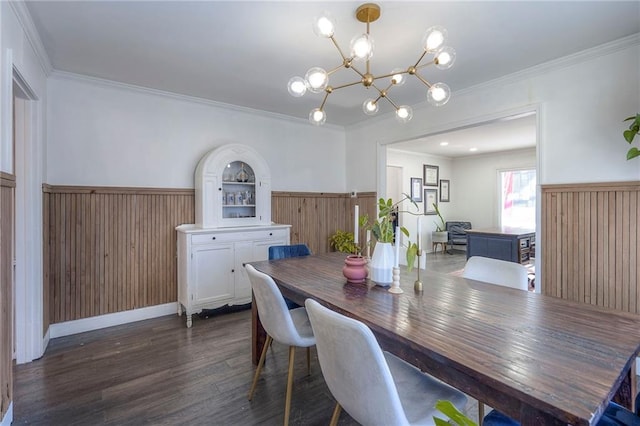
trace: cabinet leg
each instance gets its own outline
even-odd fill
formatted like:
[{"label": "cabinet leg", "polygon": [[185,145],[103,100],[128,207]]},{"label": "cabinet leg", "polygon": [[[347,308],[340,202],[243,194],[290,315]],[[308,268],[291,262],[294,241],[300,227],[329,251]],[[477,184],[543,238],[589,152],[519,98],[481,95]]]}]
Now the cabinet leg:
[{"label": "cabinet leg", "polygon": [[178,305],[177,312],[178,316],[182,316],[182,307],[180,303],[178,303]]},{"label": "cabinet leg", "polygon": [[190,314],[186,314],[186,322],[187,328],[191,328],[192,326],[192,315]]}]

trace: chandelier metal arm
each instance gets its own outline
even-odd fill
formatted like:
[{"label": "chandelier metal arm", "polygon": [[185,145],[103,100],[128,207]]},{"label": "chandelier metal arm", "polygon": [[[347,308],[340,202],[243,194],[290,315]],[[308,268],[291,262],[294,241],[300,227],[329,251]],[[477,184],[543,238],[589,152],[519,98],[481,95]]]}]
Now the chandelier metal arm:
[{"label": "chandelier metal arm", "polygon": [[359,75],[360,75],[361,78],[365,78],[365,74],[364,74],[357,69],[356,67],[352,66],[349,68],[351,69]]},{"label": "chandelier metal arm", "polygon": [[329,95],[331,94],[331,91],[326,91],[325,95],[321,104],[319,108],[319,110],[321,110],[322,111]]},{"label": "chandelier metal arm", "polygon": [[413,75],[419,79],[417,80],[419,80],[428,87],[431,88],[432,84],[430,83],[417,73],[416,73]]},{"label": "chandelier metal arm", "polygon": [[400,108],[387,96],[385,96],[385,99],[397,110]]},{"label": "chandelier metal arm", "polygon": [[427,52],[425,49],[422,54],[417,61],[414,66],[414,68],[417,68],[424,57],[427,53]]},{"label": "chandelier metal arm", "polygon": [[347,58],[344,54],[342,50],[339,46],[333,35],[330,37],[330,41],[331,40],[338,51],[343,61],[351,60],[353,58]]},{"label": "chandelier metal arm", "polygon": [[344,64],[342,64],[335,67],[336,68],[329,70],[331,71],[327,71],[327,75],[329,76],[336,72],[344,67]]},{"label": "chandelier metal arm", "polygon": [[432,60],[426,63],[415,67],[416,69],[416,70],[432,65],[437,63],[435,59]]},{"label": "chandelier metal arm", "polygon": [[399,71],[373,77],[374,80],[391,77],[395,75],[402,74],[408,74],[410,73],[406,70],[404,71]]},{"label": "chandelier metal arm", "polygon": [[336,90],[347,87],[359,84],[361,84],[361,81],[356,81],[349,83],[338,86],[332,87],[332,90]]}]

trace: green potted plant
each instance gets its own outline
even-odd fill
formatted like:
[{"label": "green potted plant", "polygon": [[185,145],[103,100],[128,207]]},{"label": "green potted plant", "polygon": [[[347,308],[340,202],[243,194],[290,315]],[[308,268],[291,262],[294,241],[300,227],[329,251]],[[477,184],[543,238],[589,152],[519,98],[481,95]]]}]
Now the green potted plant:
[{"label": "green potted plant", "polygon": [[432,243],[448,243],[448,233],[446,230],[446,224],[436,203],[432,203],[439,221],[433,221],[436,226],[436,230],[432,232]]},{"label": "green potted plant", "polygon": [[[391,199],[380,198],[378,202],[378,216],[377,220],[372,220],[366,215],[359,217],[359,227],[370,230],[376,241],[370,267],[371,279],[376,282],[387,284],[392,282],[392,269],[395,263],[395,255],[393,252],[392,244],[394,241],[395,230],[393,226],[396,215],[402,212],[406,212],[412,214],[417,214],[404,210],[400,210],[400,206],[405,200],[409,200],[415,207],[418,211],[418,205],[413,201],[409,195],[403,193],[403,198],[399,201],[395,202]],[[412,269],[417,253],[417,244],[409,242],[406,246],[407,250],[406,254],[408,267]],[[404,227],[400,227],[400,231],[408,238],[409,234],[408,230]]]},{"label": "green potted plant", "polygon": [[[623,121],[631,121],[629,128],[623,132],[624,137],[626,141],[631,145],[636,135],[640,134],[640,114],[636,114],[636,116],[631,116]],[[640,148],[633,146],[635,147],[631,147],[627,153],[627,160],[640,156]]]},{"label": "green potted plant", "polygon": [[351,254],[360,254],[360,248],[355,244],[354,239],[354,234],[350,232],[340,230],[336,230],[336,232],[330,236],[329,240],[331,248],[339,252]]}]

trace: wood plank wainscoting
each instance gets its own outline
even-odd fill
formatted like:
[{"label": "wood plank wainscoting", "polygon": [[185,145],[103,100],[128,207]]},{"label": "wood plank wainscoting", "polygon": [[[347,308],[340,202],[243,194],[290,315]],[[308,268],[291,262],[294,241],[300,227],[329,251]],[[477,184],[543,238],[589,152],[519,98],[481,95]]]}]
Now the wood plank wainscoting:
[{"label": "wood plank wainscoting", "polygon": [[[61,186],[43,185],[45,331],[51,324],[177,301],[176,225],[195,222],[195,200],[193,189],[168,189]],[[291,224],[291,243],[306,242],[315,254],[329,251],[328,237],[337,229],[353,231],[353,206],[358,202],[361,214],[375,215],[376,209],[375,193],[364,193],[352,198],[347,194],[272,192],[272,218],[274,222]]]},{"label": "wood plank wainscoting", "polygon": [[541,223],[542,229],[542,290],[544,294],[634,313],[640,313],[640,181],[632,182],[554,185],[542,185]]},{"label": "wood plank wainscoting", "polygon": [[15,176],[0,171],[0,296],[0,416],[0,420],[4,418],[13,398],[13,377],[12,373],[13,361],[13,264],[14,243],[13,239],[14,233],[14,202],[16,181]]}]

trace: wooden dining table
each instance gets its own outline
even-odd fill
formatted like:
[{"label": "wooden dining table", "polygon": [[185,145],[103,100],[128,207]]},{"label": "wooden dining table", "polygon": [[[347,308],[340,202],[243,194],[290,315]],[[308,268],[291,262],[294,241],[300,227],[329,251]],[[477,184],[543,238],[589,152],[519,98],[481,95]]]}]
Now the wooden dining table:
[{"label": "wooden dining table", "polygon": [[[284,296],[302,305],[308,297],[333,310],[361,321],[371,328],[382,347],[430,374],[527,425],[589,425],[597,422],[611,399],[631,409],[636,390],[635,361],[640,349],[640,316],[535,293],[493,285],[427,269],[421,271],[422,291],[415,291],[416,270],[410,273],[402,266],[400,283],[403,294],[394,294],[370,281],[360,284],[348,283],[342,273],[345,255],[340,252],[272,261],[250,262],[256,269],[271,276]],[[252,359],[257,362],[265,337],[254,302],[252,328]]]}]

